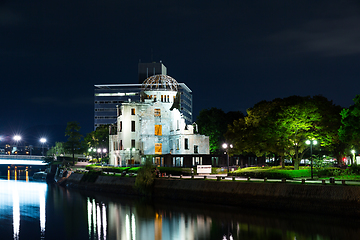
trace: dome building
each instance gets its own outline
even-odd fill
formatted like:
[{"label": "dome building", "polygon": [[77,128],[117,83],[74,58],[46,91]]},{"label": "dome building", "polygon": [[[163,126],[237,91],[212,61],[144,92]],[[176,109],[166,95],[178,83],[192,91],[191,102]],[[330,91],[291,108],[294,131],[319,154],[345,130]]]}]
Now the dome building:
[{"label": "dome building", "polygon": [[[136,102],[131,101],[122,103],[118,109],[117,126],[117,130],[115,135],[110,135],[110,144],[109,148],[110,160],[110,164],[117,166],[124,166],[142,163],[147,157],[152,159],[153,163],[160,166],[183,166],[183,159],[180,155],[194,155],[209,154],[209,137],[202,135],[196,133],[196,125],[186,125],[183,117],[180,111],[180,102],[179,85],[177,81],[170,76],[161,74],[148,77],[142,84],[142,88],[140,101]],[[194,156],[192,165],[201,164],[201,158]],[[174,155],[165,161],[164,155]]]}]

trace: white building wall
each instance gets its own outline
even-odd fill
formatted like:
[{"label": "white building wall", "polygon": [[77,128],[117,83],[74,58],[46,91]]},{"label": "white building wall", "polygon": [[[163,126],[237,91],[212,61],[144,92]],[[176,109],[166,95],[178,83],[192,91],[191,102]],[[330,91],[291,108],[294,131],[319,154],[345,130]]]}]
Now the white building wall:
[{"label": "white building wall", "polygon": [[[194,134],[194,130],[192,125],[186,126],[185,121],[178,109],[170,110],[177,92],[171,91],[150,91],[145,93],[153,98],[147,99],[143,102],[130,102],[121,104],[121,115],[117,118],[118,134],[110,137],[110,164],[123,166],[129,163],[128,160],[133,158],[136,164],[140,163],[140,159],[141,155],[155,155],[155,143],[162,143],[162,154],[194,154],[194,145],[198,145],[198,154],[209,154],[209,138],[203,135]],[[161,136],[155,135],[155,125],[161,125],[162,132]],[[133,120],[135,123],[135,132],[132,132],[131,125]],[[135,140],[135,149],[131,149],[131,140]],[[155,116],[155,109],[160,109],[160,116]],[[189,149],[184,149],[185,145],[185,138],[187,138]],[[119,146],[118,150],[114,149],[114,144]],[[132,109],[135,109],[135,115],[132,115]],[[119,145],[122,141],[123,149]],[[156,102],[154,100],[156,95]]]}]

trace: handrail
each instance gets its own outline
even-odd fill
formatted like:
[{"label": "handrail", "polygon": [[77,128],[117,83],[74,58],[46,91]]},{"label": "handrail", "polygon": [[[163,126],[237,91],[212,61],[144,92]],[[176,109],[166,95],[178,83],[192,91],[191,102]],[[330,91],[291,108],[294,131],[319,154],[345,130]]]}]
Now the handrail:
[{"label": "handrail", "polygon": [[17,160],[21,159],[22,160],[36,160],[43,161],[44,159],[44,157],[42,156],[24,155],[0,155],[0,161],[3,160],[7,160],[12,159]]}]

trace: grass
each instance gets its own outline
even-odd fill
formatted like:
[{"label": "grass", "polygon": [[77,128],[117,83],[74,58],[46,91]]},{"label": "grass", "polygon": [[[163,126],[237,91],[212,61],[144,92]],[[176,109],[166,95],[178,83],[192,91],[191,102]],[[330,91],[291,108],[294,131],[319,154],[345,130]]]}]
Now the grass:
[{"label": "grass", "polygon": [[307,178],[311,176],[310,168],[308,167],[302,167],[301,166],[299,170],[294,170],[293,166],[288,166],[284,169],[279,166],[274,166],[276,167],[251,167],[240,169],[230,173],[230,175],[237,176],[256,178],[265,178],[265,177],[270,179],[281,178],[293,179],[296,178]]}]

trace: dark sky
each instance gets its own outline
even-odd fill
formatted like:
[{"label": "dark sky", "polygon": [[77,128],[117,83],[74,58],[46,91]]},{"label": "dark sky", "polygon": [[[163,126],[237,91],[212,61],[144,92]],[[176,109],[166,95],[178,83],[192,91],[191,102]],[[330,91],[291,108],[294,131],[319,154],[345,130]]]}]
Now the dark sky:
[{"label": "dark sky", "polygon": [[360,44],[360,2],[349,0],[294,0],[235,0],[231,1],[217,0],[178,1],[170,0],[149,1],[127,0],[64,0],[60,1],[32,0],[0,0],[0,58],[1,98],[0,131],[18,131],[38,125],[65,125],[69,121],[79,121],[84,134],[93,130],[93,84],[122,83],[137,83],[137,62],[162,61],[168,69],[168,74],[180,82],[186,83],[193,91],[194,121],[201,109],[214,107],[229,111],[244,111],[259,101],[296,95],[322,95],[344,107],[351,105],[356,94],[360,94],[359,68]]}]

